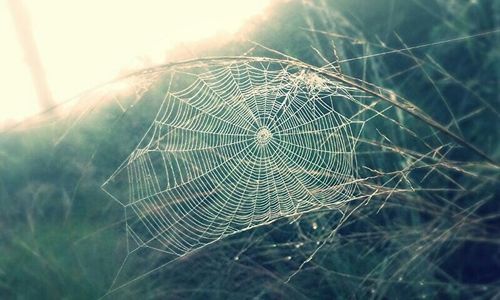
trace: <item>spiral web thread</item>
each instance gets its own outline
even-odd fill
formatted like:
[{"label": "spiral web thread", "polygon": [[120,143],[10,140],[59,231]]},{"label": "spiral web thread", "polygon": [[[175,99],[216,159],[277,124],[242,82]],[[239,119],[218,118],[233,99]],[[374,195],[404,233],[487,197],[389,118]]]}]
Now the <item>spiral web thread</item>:
[{"label": "spiral web thread", "polygon": [[170,86],[155,120],[141,142],[128,158],[104,184],[103,189],[124,206],[127,214],[127,233],[138,246],[128,251],[143,247],[149,247],[178,257],[232,234],[272,222],[281,217],[292,216],[319,209],[338,209],[353,199],[356,188],[355,153],[356,137],[353,128],[354,118],[339,113],[336,107],[344,102],[355,101],[352,94],[356,91],[339,83],[324,79],[314,73],[279,63],[238,62],[207,67],[173,70],[170,75]]}]

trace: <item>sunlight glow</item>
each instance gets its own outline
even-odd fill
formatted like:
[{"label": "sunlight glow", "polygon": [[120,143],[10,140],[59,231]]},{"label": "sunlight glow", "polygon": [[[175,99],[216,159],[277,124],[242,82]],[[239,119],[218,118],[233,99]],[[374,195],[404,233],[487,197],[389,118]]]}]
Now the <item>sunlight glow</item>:
[{"label": "sunlight glow", "polygon": [[[186,0],[180,1],[101,1],[97,0],[77,1],[47,1],[25,0],[23,1],[31,20],[32,28],[49,87],[56,102],[63,101],[88,88],[116,77],[122,70],[128,70],[146,65],[164,62],[166,51],[178,45],[222,34],[232,34],[238,31],[247,19],[264,11],[270,0],[251,0],[239,1],[227,0],[205,1]],[[18,121],[41,110],[24,53],[15,30],[13,19],[6,0],[0,2],[0,37],[3,43],[0,59],[0,79],[3,83],[1,93],[0,126],[9,121]]]}]

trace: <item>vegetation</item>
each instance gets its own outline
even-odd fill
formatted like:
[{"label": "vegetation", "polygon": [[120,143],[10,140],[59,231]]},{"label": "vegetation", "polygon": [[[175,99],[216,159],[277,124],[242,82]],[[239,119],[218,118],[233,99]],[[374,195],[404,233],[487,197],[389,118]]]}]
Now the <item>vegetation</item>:
[{"label": "vegetation", "polygon": [[[207,41],[191,46],[197,57],[243,55],[281,58],[286,55],[316,67],[331,63],[327,70],[383,87],[387,96],[398,95],[412,102],[427,116],[486,154],[492,162],[415,116],[375,97],[367,98],[365,105],[374,105],[361,116],[370,118],[361,131],[357,160],[359,178],[371,178],[359,193],[374,194],[359,206],[357,201],[345,211],[351,216],[335,231],[342,215],[337,211],[321,211],[286,219],[232,236],[198,250],[106,296],[113,299],[422,299],[490,299],[500,296],[500,181],[499,112],[499,1],[417,0],[410,1],[382,0],[337,0],[275,3],[268,18],[253,20],[237,39],[223,42]],[[39,120],[8,129],[0,134],[0,299],[96,299],[106,294],[127,253],[123,208],[101,190],[101,186],[137,145],[151,123],[167,89],[163,74],[149,73],[127,78],[86,92],[54,113],[44,113]],[[144,250],[125,266],[126,282],[163,264],[166,258],[160,252]],[[176,59],[186,58],[180,52],[171,54]]]}]

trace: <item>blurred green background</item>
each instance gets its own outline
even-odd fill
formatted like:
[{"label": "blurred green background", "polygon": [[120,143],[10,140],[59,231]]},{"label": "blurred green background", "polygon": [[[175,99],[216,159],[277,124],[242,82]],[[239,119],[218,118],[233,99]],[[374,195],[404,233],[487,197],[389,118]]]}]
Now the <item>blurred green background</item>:
[{"label": "blurred green background", "polygon": [[[112,299],[463,299],[492,299],[500,296],[500,208],[498,168],[460,147],[451,147],[446,158],[456,163],[445,179],[438,176],[419,181],[421,188],[411,193],[373,199],[355,212],[334,238],[328,237],[340,218],[337,212],[319,212],[305,215],[295,220],[284,219],[272,224],[232,236],[193,253],[107,296]],[[137,144],[149,126],[166,90],[165,82],[150,79],[137,83],[136,92],[117,95],[97,89],[82,95],[68,118],[45,113],[46,120],[0,132],[0,299],[97,299],[105,294],[126,255],[123,208],[99,188]],[[331,1],[295,1],[273,4],[269,17],[252,21],[241,34],[242,39],[226,41],[210,40],[191,45],[199,56],[240,55],[248,51],[250,55],[279,57],[257,44],[288,54],[316,67],[338,59],[343,73],[386,88],[410,100],[429,115],[481,149],[496,161],[500,161],[499,132],[499,39],[500,5],[499,1],[433,0],[350,0]],[[421,151],[404,130],[383,118],[378,118],[365,127],[364,136],[381,142],[380,131],[394,143]],[[388,170],[404,162],[404,156],[375,154],[359,156],[358,165]],[[158,252],[142,252],[128,271],[133,278],[163,263],[164,259]],[[388,110],[389,117],[417,130],[426,126],[397,110]],[[327,241],[309,262],[287,283],[288,278],[323,242]],[[433,142],[447,147],[454,142],[439,135]],[[450,182],[456,182],[464,190],[452,191]],[[394,50],[425,44],[429,45],[406,51]],[[359,174],[368,176],[365,169]]]}]

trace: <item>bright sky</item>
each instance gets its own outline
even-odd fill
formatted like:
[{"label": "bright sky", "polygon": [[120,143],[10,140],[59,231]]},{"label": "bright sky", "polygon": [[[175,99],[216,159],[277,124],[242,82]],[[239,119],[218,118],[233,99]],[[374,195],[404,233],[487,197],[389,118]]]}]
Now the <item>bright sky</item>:
[{"label": "bright sky", "polygon": [[[178,44],[206,38],[217,34],[234,33],[251,17],[264,11],[270,0],[214,0],[140,1],[104,0],[67,1],[45,0],[22,0],[31,18],[32,28],[51,92],[56,101],[65,100],[88,88],[116,77],[121,70],[136,66],[145,58],[151,59],[153,63],[162,63],[167,50]],[[8,121],[18,121],[41,110],[29,70],[24,58],[24,53],[17,36],[13,20],[6,0],[0,0],[0,38],[2,42],[0,60],[0,79],[2,83],[0,93],[0,126]]]}]

